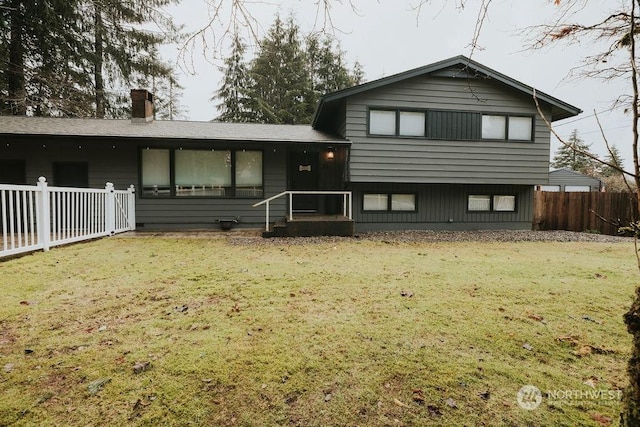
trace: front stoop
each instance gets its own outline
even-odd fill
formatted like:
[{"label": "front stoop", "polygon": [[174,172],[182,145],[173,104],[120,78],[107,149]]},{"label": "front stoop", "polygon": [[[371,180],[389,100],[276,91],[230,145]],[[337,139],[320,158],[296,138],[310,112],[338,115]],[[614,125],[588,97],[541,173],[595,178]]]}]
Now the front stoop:
[{"label": "front stoop", "polygon": [[355,234],[355,228],[354,221],[344,216],[324,216],[306,216],[296,217],[292,220],[286,220],[282,222],[274,224],[272,230],[263,232],[263,237],[302,237],[325,236],[339,236],[350,237]]}]

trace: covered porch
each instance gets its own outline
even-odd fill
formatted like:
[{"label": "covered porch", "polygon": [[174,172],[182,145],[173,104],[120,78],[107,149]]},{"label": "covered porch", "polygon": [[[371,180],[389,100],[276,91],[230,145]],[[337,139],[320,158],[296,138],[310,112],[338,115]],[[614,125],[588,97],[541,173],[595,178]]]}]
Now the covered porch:
[{"label": "covered porch", "polygon": [[263,235],[267,237],[289,237],[327,235],[350,236],[354,234],[351,192],[347,189],[349,145],[345,144],[298,144],[288,147],[286,158],[287,170],[286,191],[271,196],[253,205],[254,208],[265,207],[265,227]]}]

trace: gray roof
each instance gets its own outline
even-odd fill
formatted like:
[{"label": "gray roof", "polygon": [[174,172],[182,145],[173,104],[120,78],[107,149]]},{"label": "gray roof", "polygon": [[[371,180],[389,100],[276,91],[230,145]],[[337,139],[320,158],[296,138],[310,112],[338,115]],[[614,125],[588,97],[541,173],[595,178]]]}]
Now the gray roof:
[{"label": "gray roof", "polygon": [[[326,113],[326,110],[331,110],[335,104],[350,96],[408,79],[444,70],[452,67],[461,66],[469,75],[473,75],[472,71],[487,78],[495,80],[515,89],[523,92],[532,97],[534,88],[487,67],[464,56],[460,55],[448,59],[376,80],[328,94],[322,97],[317,107],[313,121],[314,128]],[[568,118],[580,114],[582,110],[543,92],[536,90],[536,95],[538,99],[552,107],[552,121]],[[466,75],[462,72],[461,76]]]},{"label": "gray roof", "polygon": [[350,142],[340,137],[313,129],[308,125],[280,125],[245,123],[199,122],[189,121],[155,121],[144,123],[134,123],[130,120],[29,117],[21,116],[0,116],[0,134],[23,135],[50,135],[65,136],[170,139],[211,140],[269,142],[314,143],[346,144]]}]

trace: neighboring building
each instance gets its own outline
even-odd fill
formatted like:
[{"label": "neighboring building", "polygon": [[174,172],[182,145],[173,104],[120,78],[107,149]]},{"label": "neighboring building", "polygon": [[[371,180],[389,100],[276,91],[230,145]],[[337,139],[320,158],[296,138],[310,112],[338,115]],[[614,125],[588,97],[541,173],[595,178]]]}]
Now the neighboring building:
[{"label": "neighboring building", "polygon": [[602,190],[602,183],[599,179],[565,168],[549,171],[549,178],[548,185],[540,185],[539,188],[541,191],[556,192],[589,192],[593,191],[597,192]]},{"label": "neighboring building", "polygon": [[[285,191],[351,191],[353,216],[356,231],[391,229],[530,229],[532,224],[534,186],[547,183],[550,133],[537,113],[532,88],[464,57],[460,56],[327,95],[321,99],[311,126],[151,121],[152,96],[145,91],[132,91],[134,120],[115,120],[0,117],[0,178],[8,182],[36,183],[38,176],[46,176],[53,185],[102,186],[109,180],[122,189],[134,183],[137,189],[137,222],[144,228],[198,228],[214,226],[216,219],[240,218],[240,226],[257,227],[264,225],[265,207],[251,208],[254,204]],[[292,195],[293,212],[335,215],[344,211],[342,195]],[[536,92],[542,112],[553,121],[575,116],[582,110],[541,92]],[[289,210],[287,196],[271,201],[271,219],[280,221]]]}]

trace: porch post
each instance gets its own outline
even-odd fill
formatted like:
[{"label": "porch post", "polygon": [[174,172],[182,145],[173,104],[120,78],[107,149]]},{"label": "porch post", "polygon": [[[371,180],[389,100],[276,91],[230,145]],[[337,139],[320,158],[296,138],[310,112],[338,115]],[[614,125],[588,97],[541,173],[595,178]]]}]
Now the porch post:
[{"label": "porch post", "polygon": [[109,235],[115,235],[115,196],[113,183],[107,182],[105,188],[105,232]]},{"label": "porch post", "polygon": [[50,248],[50,208],[48,186],[45,177],[39,177],[38,182],[38,201],[36,214],[38,219],[36,219],[40,243],[44,251],[48,251]]},{"label": "porch post", "polygon": [[128,189],[128,217],[129,223],[128,221],[129,230],[132,231],[136,229],[136,222],[135,189],[133,183]]}]

